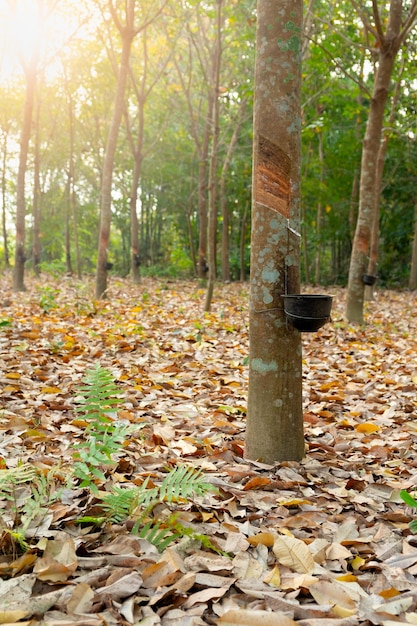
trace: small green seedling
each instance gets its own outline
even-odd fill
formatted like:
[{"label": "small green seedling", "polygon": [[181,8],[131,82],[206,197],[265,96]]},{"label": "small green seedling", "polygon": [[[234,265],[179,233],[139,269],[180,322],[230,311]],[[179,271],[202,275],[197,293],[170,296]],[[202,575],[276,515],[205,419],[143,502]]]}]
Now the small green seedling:
[{"label": "small green seedling", "polygon": [[[402,499],[409,507],[417,509],[417,501],[410,493],[405,490],[401,490],[400,495]],[[414,520],[413,520],[409,523],[409,527],[412,533],[416,534],[417,532],[417,519]]]}]

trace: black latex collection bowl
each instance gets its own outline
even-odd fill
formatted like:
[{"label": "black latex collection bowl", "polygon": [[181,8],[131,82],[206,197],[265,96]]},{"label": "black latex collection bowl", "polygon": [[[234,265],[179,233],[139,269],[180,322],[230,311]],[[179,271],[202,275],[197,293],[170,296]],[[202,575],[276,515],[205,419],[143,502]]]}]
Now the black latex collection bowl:
[{"label": "black latex collection bowl", "polygon": [[287,320],[297,329],[302,332],[314,332],[320,329],[330,318],[333,296],[312,294],[287,294],[282,296],[284,300],[284,310]]},{"label": "black latex collection bowl", "polygon": [[362,276],[362,280],[365,285],[370,286],[374,285],[376,283],[377,277],[378,276],[373,275],[365,274]]}]

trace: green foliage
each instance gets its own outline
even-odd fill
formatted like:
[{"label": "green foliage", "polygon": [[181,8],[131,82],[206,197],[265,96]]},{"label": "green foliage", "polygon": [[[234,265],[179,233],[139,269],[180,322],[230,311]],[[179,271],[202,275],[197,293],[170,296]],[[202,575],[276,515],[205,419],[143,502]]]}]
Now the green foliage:
[{"label": "green foliage", "polygon": [[[203,496],[209,492],[217,492],[217,488],[205,480],[201,472],[185,465],[179,465],[167,474],[160,486],[149,487],[149,477],[139,486],[122,487],[114,486],[109,493],[101,495],[105,517],[95,519],[99,524],[108,521],[120,524],[127,521],[133,523],[132,533],[137,534],[151,542],[161,551],[170,543],[179,537],[189,534],[176,520],[176,515],[170,515],[167,520],[154,519],[151,514],[156,505],[164,503],[170,506],[186,502],[197,496]],[[79,521],[87,521],[85,518]]]},{"label": "green foliage", "polygon": [[44,520],[48,516],[50,506],[61,498],[65,485],[57,489],[56,480],[56,468],[52,468],[46,475],[41,474],[33,465],[26,463],[13,468],[0,470],[0,500],[8,502],[2,509],[2,513],[0,517],[0,527],[3,533],[3,537],[8,536],[21,550],[25,551],[29,549],[28,537],[35,537]]},{"label": "green foliage", "polygon": [[80,393],[77,399],[77,411],[87,423],[84,433],[84,440],[75,445],[74,460],[74,475],[81,480],[81,487],[90,487],[94,492],[98,492],[96,481],[104,482],[106,478],[103,468],[115,466],[115,457],[120,453],[123,443],[127,436],[132,430],[132,426],[119,423],[116,419],[115,410],[121,401],[119,390],[110,372],[103,368],[99,364],[87,372],[79,389]]},{"label": "green foliage", "polygon": [[[417,508],[417,500],[410,493],[405,490],[401,490],[400,495],[402,499],[407,505],[408,506],[412,508]],[[412,533],[417,533],[417,519],[413,520],[409,523],[409,527]]]},{"label": "green foliage", "polygon": [[48,286],[44,286],[40,287],[36,287],[39,294],[39,304],[45,314],[58,307],[58,302],[57,304],[56,298],[59,293],[59,290]]}]

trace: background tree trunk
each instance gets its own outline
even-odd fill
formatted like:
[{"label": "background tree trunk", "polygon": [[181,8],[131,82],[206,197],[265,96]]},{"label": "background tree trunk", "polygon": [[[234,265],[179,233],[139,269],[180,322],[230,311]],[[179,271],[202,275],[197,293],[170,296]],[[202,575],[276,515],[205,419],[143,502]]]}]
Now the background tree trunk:
[{"label": "background tree trunk", "polygon": [[315,285],[319,285],[321,280],[321,274],[320,276],[321,269],[322,227],[322,221],[323,205],[322,200],[324,180],[324,164],[323,141],[323,129],[318,128],[318,154],[320,167],[319,182],[319,190],[317,206],[316,223],[317,243],[315,259]]},{"label": "background tree trunk", "polygon": [[379,61],[375,79],[362,151],[359,210],[354,239],[350,264],[346,310],[346,317],[349,322],[363,323],[364,291],[364,284],[362,278],[366,272],[369,260],[370,238],[376,204],[375,196],[381,192],[377,184],[377,161],[381,140],[385,107],[388,95],[393,68],[397,54],[417,16],[417,7],[414,2],[403,28],[402,0],[391,0],[389,18],[386,33],[382,32],[382,21],[375,1],[373,5],[375,26],[371,26],[365,22],[365,28],[371,28],[378,41]]},{"label": "background tree trunk", "polygon": [[8,133],[3,130],[2,163],[1,191],[2,203],[2,233],[4,252],[4,260],[6,269],[10,267],[10,260],[8,239],[7,230],[7,220],[6,216],[7,202],[7,183],[6,172],[8,156]]},{"label": "background tree trunk", "polygon": [[216,33],[216,39],[213,52],[213,65],[212,82],[211,86],[213,102],[212,135],[211,158],[210,158],[208,195],[209,203],[208,246],[208,282],[204,309],[207,313],[210,310],[217,273],[217,263],[216,259],[217,243],[217,233],[218,213],[217,209],[218,189],[218,177],[217,173],[218,157],[219,129],[219,113],[220,105],[219,98],[220,72],[222,49],[222,0],[216,0],[217,6]]},{"label": "background tree trunk", "polygon": [[[383,176],[385,160],[388,144],[390,130],[394,124],[398,106],[401,90],[401,79],[404,68],[403,62],[400,74],[395,87],[395,91],[392,100],[390,113],[387,124],[387,130],[384,135],[380,144],[379,148],[377,161],[375,187],[376,185],[375,198],[374,216],[372,225],[370,247],[369,261],[367,269],[367,274],[373,276],[377,276],[379,243],[379,237],[380,205],[383,182]],[[365,301],[374,300],[375,282],[374,284],[365,286]]]},{"label": "background tree trunk", "polygon": [[37,57],[32,62],[29,67],[25,68],[26,90],[22,129],[21,133],[18,172],[17,177],[16,200],[16,216],[15,220],[16,228],[15,255],[14,260],[13,289],[16,291],[25,291],[24,278],[24,271],[26,258],[25,249],[25,220],[26,214],[25,187],[26,173],[30,139],[36,88],[36,79]]},{"label": "background tree trunk", "polygon": [[41,165],[40,148],[40,123],[41,101],[41,96],[42,80],[40,80],[38,86],[37,92],[34,124],[33,169],[33,204],[32,208],[33,224],[32,262],[35,275],[39,277],[41,269],[40,267],[41,261],[41,244],[40,240],[41,222],[41,206],[40,201],[41,197],[40,174]]},{"label": "background tree trunk", "polygon": [[250,345],[248,410],[245,454],[247,458],[258,459],[266,463],[285,460],[300,460],[304,455],[304,444],[302,402],[302,362],[300,333],[287,325],[283,308],[282,293],[299,293],[300,237],[298,233],[300,212],[301,70],[302,0],[258,0],[257,55],[255,74],[253,193],[251,264]]},{"label": "background tree trunk", "polygon": [[411,265],[410,270],[409,287],[412,291],[417,289],[417,200],[415,206],[414,231],[412,253]]},{"label": "background tree trunk", "polygon": [[119,29],[122,36],[122,51],[117,83],[114,107],[112,120],[108,135],[104,158],[100,197],[100,221],[96,281],[96,296],[99,300],[104,296],[107,289],[108,259],[108,249],[110,236],[112,195],[112,184],[115,155],[119,130],[124,108],[124,97],[127,81],[131,46],[135,33],[133,26],[135,0],[129,0],[128,7],[126,11],[126,27]]},{"label": "background tree trunk", "polygon": [[238,115],[223,163],[220,179],[220,200],[222,219],[221,258],[222,281],[230,281],[230,262],[229,258],[230,252],[229,248],[230,238],[229,228],[230,230],[229,208],[227,198],[227,174],[229,170],[235,147],[239,137],[239,133],[247,103],[246,98],[243,98],[240,104]]}]

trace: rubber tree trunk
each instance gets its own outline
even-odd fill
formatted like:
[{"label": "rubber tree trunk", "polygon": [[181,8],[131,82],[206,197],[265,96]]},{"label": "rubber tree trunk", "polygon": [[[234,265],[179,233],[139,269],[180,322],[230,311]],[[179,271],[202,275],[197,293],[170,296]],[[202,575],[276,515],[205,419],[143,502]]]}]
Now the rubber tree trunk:
[{"label": "rubber tree trunk", "polygon": [[216,23],[216,38],[213,51],[212,91],[213,97],[212,138],[211,155],[209,168],[208,205],[209,209],[208,232],[208,281],[204,309],[205,312],[210,311],[211,305],[217,273],[217,236],[218,214],[217,202],[218,198],[218,176],[217,172],[218,162],[219,126],[219,119],[220,107],[219,96],[220,74],[222,47],[222,0],[216,0],[217,4]]},{"label": "rubber tree trunk", "polygon": [[35,275],[39,277],[41,270],[41,201],[40,169],[41,167],[40,144],[40,123],[41,101],[41,92],[44,81],[41,80],[37,90],[35,113],[33,123],[34,128],[33,137],[33,202],[32,210],[33,224],[33,240],[32,249],[33,267]]},{"label": "rubber tree trunk", "polygon": [[223,162],[220,178],[220,202],[222,218],[221,256],[221,260],[222,280],[225,282],[230,281],[230,262],[229,258],[230,254],[230,219],[227,192],[227,177],[236,145],[239,138],[239,134],[244,114],[246,109],[247,101],[244,97],[240,104],[239,111],[231,139],[228,145],[226,155]]},{"label": "rubber tree trunk", "polygon": [[245,457],[269,463],[286,460],[300,460],[304,455],[304,444],[302,402],[302,357],[300,333],[287,324],[283,308],[282,293],[299,293],[300,239],[300,141],[301,118],[300,95],[301,78],[302,0],[258,0],[257,53],[255,76],[253,171],[253,209],[252,214],[249,389]]},{"label": "rubber tree trunk", "polygon": [[105,151],[100,196],[100,221],[96,279],[96,298],[100,299],[105,295],[107,288],[108,262],[108,249],[110,236],[111,220],[112,186],[114,163],[117,142],[124,106],[124,96],[127,82],[129,62],[131,47],[135,32],[127,28],[122,34],[122,53],[118,76],[113,114]]},{"label": "rubber tree trunk", "polygon": [[25,69],[26,89],[22,129],[20,140],[20,149],[17,179],[16,202],[16,215],[15,219],[16,231],[15,252],[13,282],[13,287],[14,291],[25,291],[24,278],[24,271],[26,258],[25,251],[25,213],[26,209],[25,194],[25,185],[27,164],[35,98],[37,77],[36,74],[37,58]]},{"label": "rubber tree trunk", "polygon": [[[364,320],[363,312],[364,306],[364,284],[362,278],[366,272],[369,259],[370,239],[376,203],[375,196],[380,193],[380,188],[377,183],[377,162],[382,134],[384,115],[395,60],[399,49],[416,18],[416,4],[413,5],[405,22],[402,13],[402,0],[391,0],[388,23],[386,33],[382,33],[382,24],[376,3],[372,4],[375,12],[374,16],[378,38],[379,61],[374,83],[365,135],[363,143],[360,182],[359,209],[350,263],[346,309],[346,317],[349,322],[362,324]],[[403,20],[406,25],[402,27]]]},{"label": "rubber tree trunk", "polygon": [[417,200],[415,206],[414,231],[412,253],[409,282],[409,287],[412,291],[417,289]]},{"label": "rubber tree trunk", "polygon": [[323,130],[319,128],[318,137],[318,152],[320,168],[319,189],[319,193],[316,216],[316,228],[317,242],[315,260],[315,285],[319,285],[321,280],[321,266],[322,240],[321,242],[322,234],[322,227],[323,205],[322,200],[324,180],[324,162],[323,139]]},{"label": "rubber tree trunk", "polygon": [[[369,260],[367,270],[367,274],[373,276],[377,275],[379,245],[380,204],[383,185],[383,174],[386,154],[388,146],[389,134],[386,133],[383,137],[379,147],[376,170],[376,186],[374,214],[371,233]],[[390,114],[387,123],[387,128],[392,128],[394,124],[401,92],[402,76],[404,68],[404,64],[402,61],[402,66],[399,77],[396,84],[394,95],[392,99]],[[375,285],[365,286],[365,301],[375,300]]]},{"label": "rubber tree trunk", "polygon": [[4,251],[4,261],[6,269],[10,267],[10,262],[9,247],[7,229],[7,220],[6,216],[7,200],[7,182],[6,171],[8,159],[8,130],[3,130],[2,161],[1,193],[2,201],[2,235]]}]

